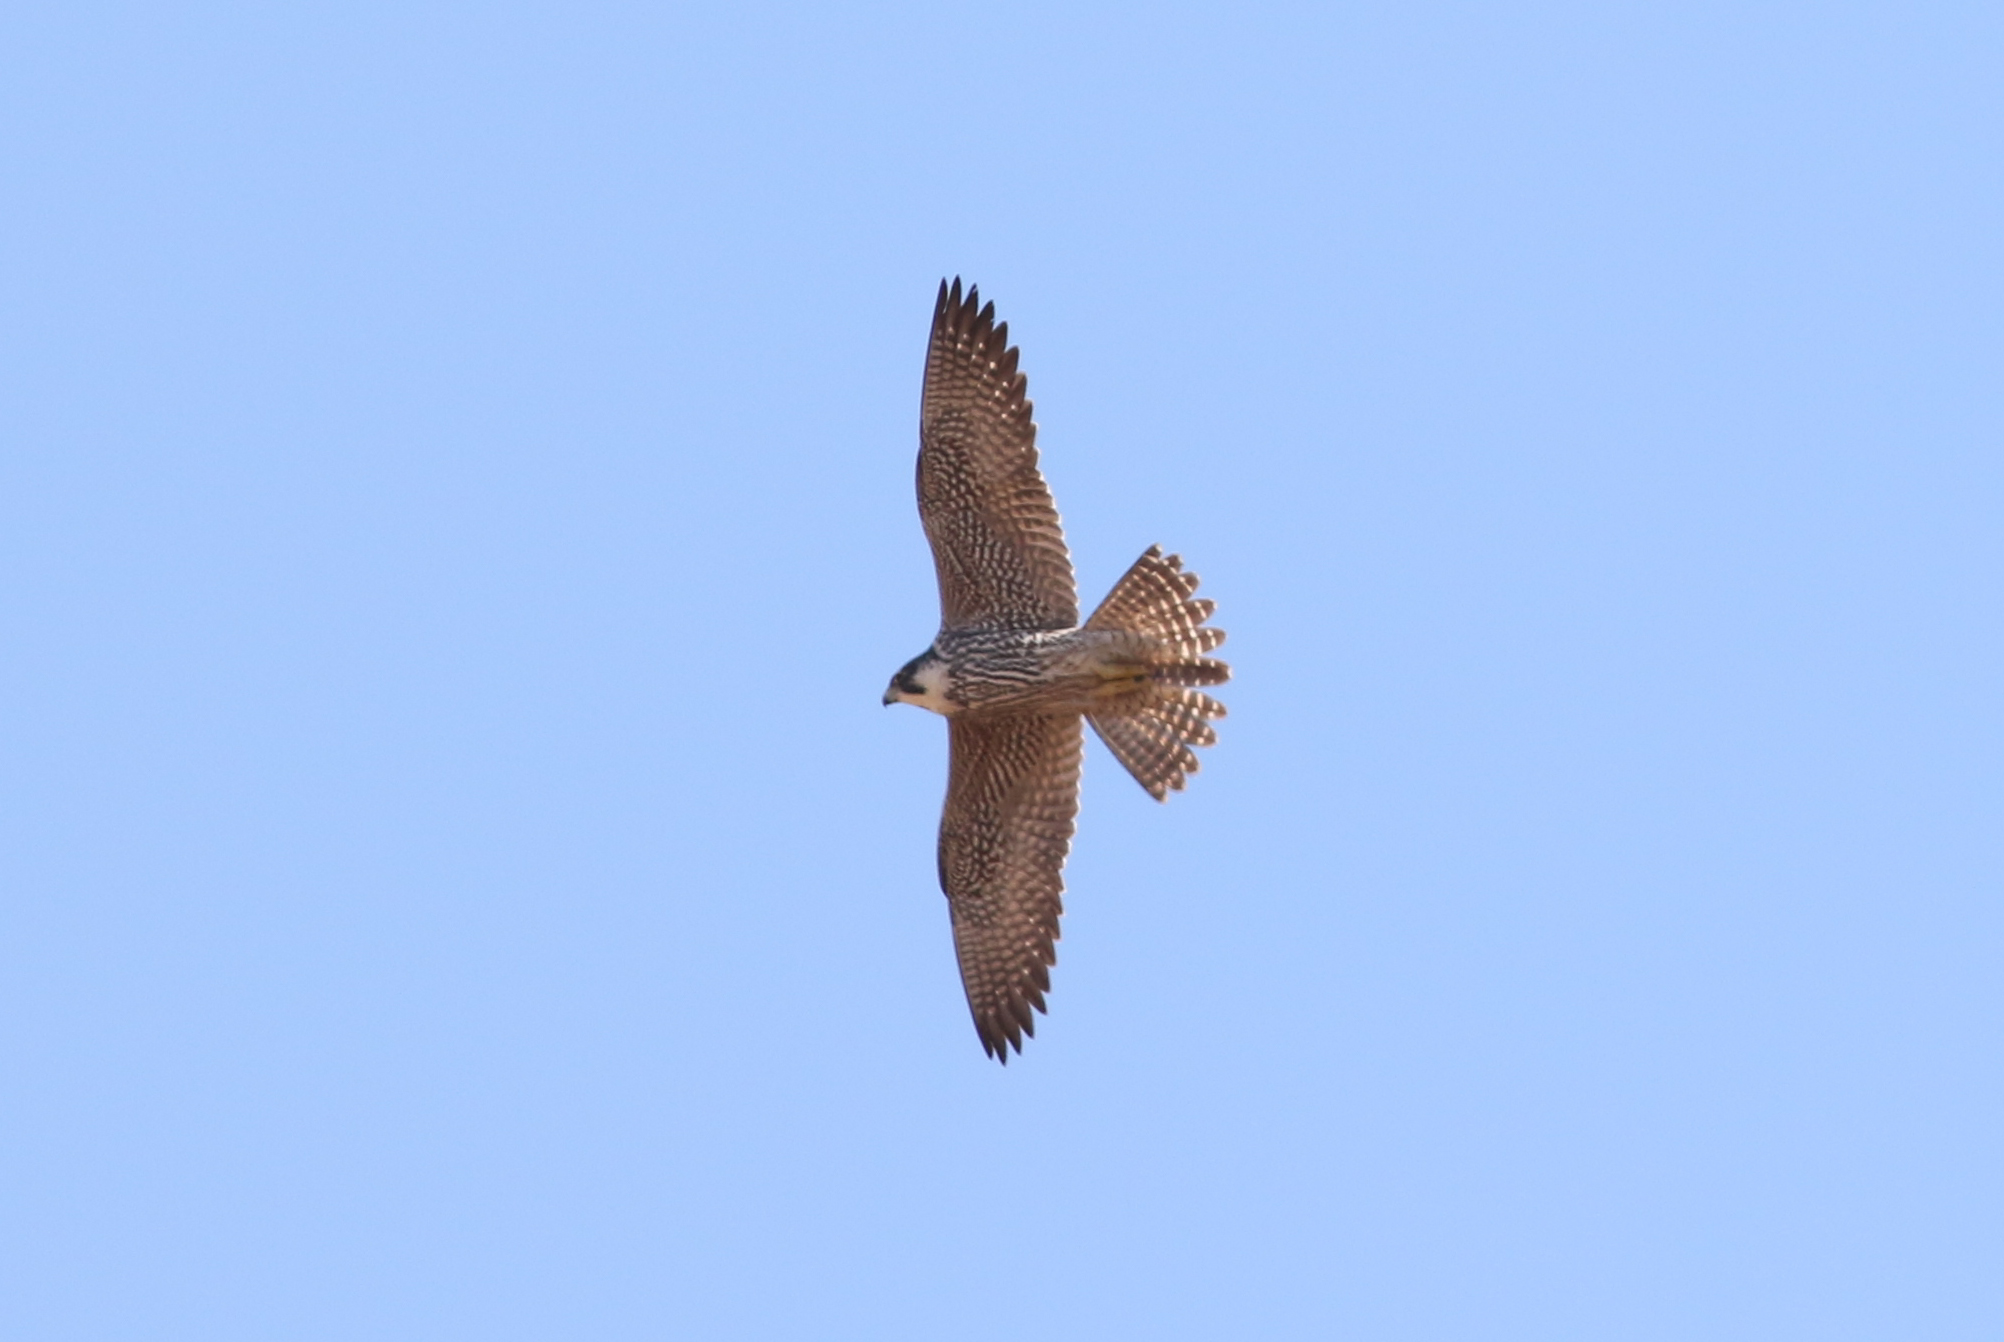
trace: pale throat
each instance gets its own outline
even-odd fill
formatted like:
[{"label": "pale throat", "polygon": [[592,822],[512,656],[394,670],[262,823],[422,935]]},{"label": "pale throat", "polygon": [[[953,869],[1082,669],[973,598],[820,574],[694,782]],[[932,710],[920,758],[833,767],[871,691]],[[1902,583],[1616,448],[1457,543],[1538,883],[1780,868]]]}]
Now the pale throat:
[{"label": "pale throat", "polygon": [[911,678],[919,685],[919,692],[914,694],[900,688],[899,696],[901,700],[943,715],[949,715],[957,710],[959,705],[952,703],[947,696],[948,672],[945,663],[933,661],[921,667]]}]

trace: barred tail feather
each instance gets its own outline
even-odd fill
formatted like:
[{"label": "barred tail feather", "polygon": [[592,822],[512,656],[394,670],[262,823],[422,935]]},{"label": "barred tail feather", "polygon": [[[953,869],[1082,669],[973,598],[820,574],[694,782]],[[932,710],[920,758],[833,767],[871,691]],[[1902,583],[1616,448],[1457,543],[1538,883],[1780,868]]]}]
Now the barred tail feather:
[{"label": "barred tail feather", "polygon": [[1191,746],[1210,746],[1217,739],[1209,720],[1225,716],[1225,706],[1198,690],[1228,682],[1231,672],[1226,662],[1205,656],[1225,642],[1225,632],[1205,624],[1216,608],[1211,600],[1195,597],[1199,578],[1182,570],[1180,556],[1166,556],[1154,545],[1135,562],[1089,619],[1084,628],[1124,632],[1143,636],[1147,679],[1134,694],[1112,701],[1105,710],[1087,715],[1097,734],[1141,786],[1158,800],[1185,787],[1187,776],[1200,768]]},{"label": "barred tail feather", "polygon": [[[1229,681],[1231,675],[1229,665],[1216,659],[1202,658],[1192,662],[1150,669],[1150,679],[1157,684],[1184,687],[1215,686]],[[1203,632],[1219,632],[1208,630]]]},{"label": "barred tail feather", "polygon": [[1204,626],[1216,606],[1211,600],[1193,597],[1200,583],[1196,575],[1182,571],[1180,556],[1164,556],[1159,546],[1151,546],[1132,566],[1086,622],[1086,629],[1117,630],[1153,636],[1160,643],[1163,662],[1194,662],[1226,641],[1224,631]]},{"label": "barred tail feather", "polygon": [[1217,737],[1208,720],[1225,716],[1225,706],[1194,689],[1150,688],[1134,700],[1124,702],[1119,710],[1087,715],[1096,733],[1139,784],[1160,802],[1171,791],[1183,791],[1187,776],[1199,771],[1199,761],[1190,747],[1214,745]]}]

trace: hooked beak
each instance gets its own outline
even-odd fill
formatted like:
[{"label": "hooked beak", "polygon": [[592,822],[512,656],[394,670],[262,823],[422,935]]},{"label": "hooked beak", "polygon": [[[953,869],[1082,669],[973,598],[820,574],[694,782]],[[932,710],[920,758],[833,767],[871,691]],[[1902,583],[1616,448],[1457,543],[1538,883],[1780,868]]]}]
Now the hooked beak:
[{"label": "hooked beak", "polygon": [[882,701],[885,706],[889,706],[898,701],[895,686],[886,689]]}]

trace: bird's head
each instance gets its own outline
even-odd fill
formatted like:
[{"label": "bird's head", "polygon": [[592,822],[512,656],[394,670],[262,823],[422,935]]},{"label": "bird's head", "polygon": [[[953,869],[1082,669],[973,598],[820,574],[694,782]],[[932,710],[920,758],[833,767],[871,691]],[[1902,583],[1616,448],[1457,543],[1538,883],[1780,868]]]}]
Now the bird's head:
[{"label": "bird's head", "polygon": [[947,665],[932,647],[906,663],[892,679],[883,697],[886,706],[898,702],[905,702],[943,714],[951,712],[953,707],[947,697]]}]

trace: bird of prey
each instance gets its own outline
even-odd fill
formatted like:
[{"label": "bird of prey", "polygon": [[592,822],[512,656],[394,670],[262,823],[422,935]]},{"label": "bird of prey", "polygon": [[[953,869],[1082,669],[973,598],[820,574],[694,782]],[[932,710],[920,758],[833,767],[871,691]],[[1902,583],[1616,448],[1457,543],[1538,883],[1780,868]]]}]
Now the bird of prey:
[{"label": "bird of prey", "polygon": [[1224,643],[1224,632],[1205,624],[1215,605],[1194,596],[1199,580],[1155,546],[1141,556],[1081,625],[1072,565],[1054,502],[1039,469],[1031,404],[1005,324],[957,279],[940,285],[926,358],[917,471],[918,508],[936,565],[942,624],[930,647],[895,673],[883,701],[915,704],[947,717],[951,767],[938,845],[939,880],[947,898],[963,984],[982,1047],[1005,1064],[1044,1008],[1059,931],[1063,866],[1074,830],[1083,748],[1082,722],[1088,722],[1129,773],[1159,801],[1199,769],[1191,746],[1211,746],[1224,706],[1201,691],[1229,680],[1229,667],[1205,655]]}]

